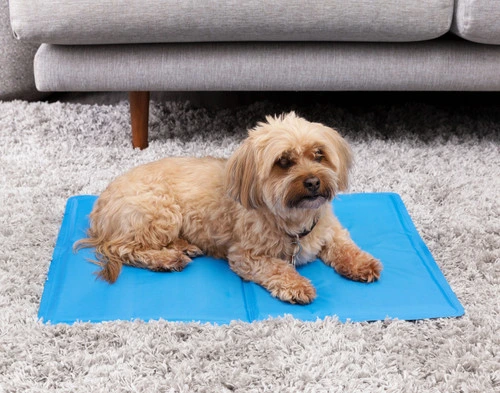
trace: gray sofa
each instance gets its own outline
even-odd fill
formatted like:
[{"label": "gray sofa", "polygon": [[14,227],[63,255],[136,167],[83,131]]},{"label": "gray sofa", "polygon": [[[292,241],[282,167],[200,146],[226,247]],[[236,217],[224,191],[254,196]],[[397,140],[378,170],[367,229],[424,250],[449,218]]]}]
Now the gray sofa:
[{"label": "gray sofa", "polygon": [[34,69],[37,88],[42,91],[130,91],[132,130],[134,147],[147,147],[147,117],[150,91],[320,90],[349,91],[355,90],[414,91],[500,91],[500,2],[493,0],[293,0],[205,0],[201,1],[155,0],[63,0],[55,2],[43,0],[10,0],[11,27],[17,39],[42,43],[36,55]]}]

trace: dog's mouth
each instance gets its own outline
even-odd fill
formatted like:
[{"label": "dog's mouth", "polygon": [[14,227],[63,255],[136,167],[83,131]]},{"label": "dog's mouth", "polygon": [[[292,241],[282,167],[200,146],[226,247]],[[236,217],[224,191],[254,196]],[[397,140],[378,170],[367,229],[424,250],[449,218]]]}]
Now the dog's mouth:
[{"label": "dog's mouth", "polygon": [[302,196],[293,200],[289,202],[288,206],[291,208],[310,209],[316,209],[318,208],[328,201],[328,197],[325,195],[319,194],[310,195]]}]

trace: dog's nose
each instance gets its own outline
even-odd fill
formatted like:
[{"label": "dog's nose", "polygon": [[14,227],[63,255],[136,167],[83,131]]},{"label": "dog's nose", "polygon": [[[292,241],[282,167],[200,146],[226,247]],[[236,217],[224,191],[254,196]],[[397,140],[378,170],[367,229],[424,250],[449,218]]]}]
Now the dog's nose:
[{"label": "dog's nose", "polygon": [[320,186],[320,182],[319,178],[315,177],[310,177],[303,181],[304,186],[307,190],[311,192],[315,192],[318,190]]}]

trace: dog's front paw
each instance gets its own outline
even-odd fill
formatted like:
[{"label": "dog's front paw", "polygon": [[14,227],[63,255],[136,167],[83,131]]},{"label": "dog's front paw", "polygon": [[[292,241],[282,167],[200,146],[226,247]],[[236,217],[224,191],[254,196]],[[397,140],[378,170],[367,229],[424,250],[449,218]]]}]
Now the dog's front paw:
[{"label": "dog's front paw", "polygon": [[364,254],[359,261],[359,265],[355,272],[355,279],[359,281],[366,282],[372,282],[378,280],[380,277],[382,269],[382,265],[380,261],[376,259],[368,253],[364,253]]},{"label": "dog's front paw", "polygon": [[350,256],[352,259],[336,266],[335,267],[338,273],[352,280],[369,283],[379,279],[382,270],[382,266],[381,262],[368,253],[362,251]]},{"label": "dog's front paw", "polygon": [[316,297],[316,290],[309,280],[297,274],[297,277],[281,280],[273,285],[270,289],[271,294],[275,297],[279,298],[280,300],[294,304],[310,304]]}]

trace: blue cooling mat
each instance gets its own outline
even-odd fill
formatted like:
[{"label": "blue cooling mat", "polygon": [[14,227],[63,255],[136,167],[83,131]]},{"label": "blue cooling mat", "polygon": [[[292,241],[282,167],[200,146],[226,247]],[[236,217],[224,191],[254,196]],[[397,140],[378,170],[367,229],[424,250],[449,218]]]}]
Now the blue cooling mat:
[{"label": "blue cooling mat", "polygon": [[230,270],[226,262],[208,257],[198,257],[180,273],[161,273],[125,266],[116,283],[111,285],[95,277],[94,273],[100,268],[87,260],[95,258],[92,250],[82,250],[75,254],[72,250],[73,243],[84,236],[88,225],[88,216],[96,199],[96,196],[78,196],[69,198],[39,309],[39,317],[50,323],[72,323],[78,321],[144,320],[159,319],[174,321],[194,321],[220,323],[228,323],[233,320],[252,321],[289,314],[301,320],[312,320],[336,315],[342,321],[370,321],[391,318],[410,320],[441,317],[453,317],[463,315],[464,311],[413,224],[400,197],[391,193],[339,195],[333,203],[336,214],[359,246],[381,260],[384,266],[381,278],[378,282],[367,284],[350,281],[340,276],[319,260],[299,268],[299,272],[310,279],[317,290],[317,298],[309,305],[292,305],[273,298],[266,290],[251,282],[244,282]]}]

